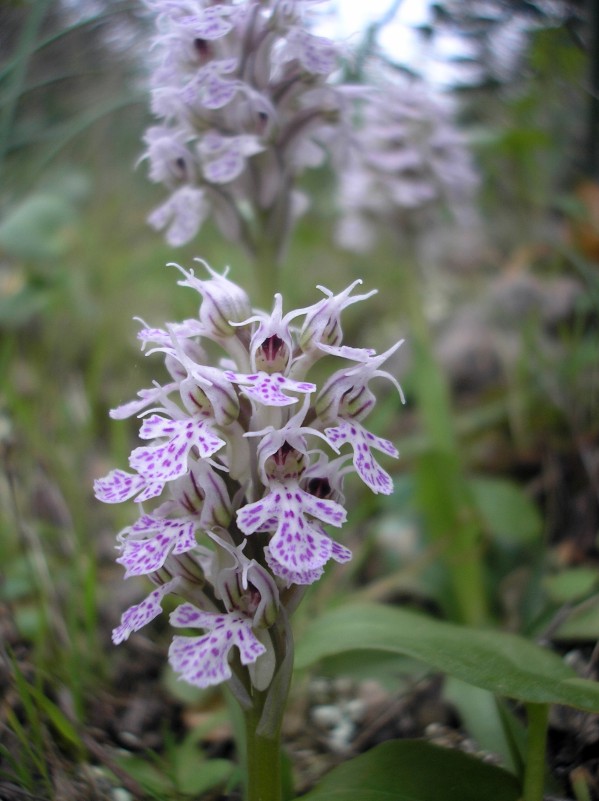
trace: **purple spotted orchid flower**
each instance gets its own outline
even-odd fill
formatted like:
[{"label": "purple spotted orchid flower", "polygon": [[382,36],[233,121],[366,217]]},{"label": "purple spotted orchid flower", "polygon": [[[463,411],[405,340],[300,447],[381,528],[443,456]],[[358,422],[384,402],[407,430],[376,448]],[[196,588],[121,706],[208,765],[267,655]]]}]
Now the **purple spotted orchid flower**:
[{"label": "purple spotted orchid flower", "polygon": [[[115,419],[139,416],[142,445],[132,450],[128,470],[117,469],[95,482],[96,498],[109,504],[134,499],[139,503],[139,519],[118,534],[118,561],[125,569],[125,577],[147,575],[156,586],[145,599],[127,610],[112,635],[118,644],[162,613],[167,597],[181,600],[169,617],[173,627],[204,630],[199,636],[175,635],[169,653],[170,664],[183,680],[202,687],[230,680],[243,698],[243,685],[265,690],[271,682],[283,650],[277,626],[294,607],[303,588],[319,579],[329,561],[346,563],[352,552],[329,534],[346,522],[343,489],[345,477],[353,472],[375,493],[390,494],[393,480],[371,455],[373,450],[391,457],[399,456],[392,443],[370,432],[365,421],[376,401],[370,383],[381,376],[392,382],[404,400],[398,382],[381,367],[402,342],[383,353],[342,345],[341,314],[346,307],[373,294],[351,295],[358,281],[337,295],[321,287],[325,297],[310,307],[283,313],[283,298],[276,294],[272,313],[252,309],[246,293],[231,280],[208,269],[209,278],[201,279],[179,267],[185,278],[179,282],[202,296],[197,318],[155,329],[144,324],[139,336],[145,355],[160,353],[164,358],[169,380],[140,391],[137,398],[110,412]],[[342,363],[321,386],[308,374],[315,363],[324,358]],[[221,359],[209,365],[206,353],[221,349]],[[216,21],[228,25],[230,16]]]}]

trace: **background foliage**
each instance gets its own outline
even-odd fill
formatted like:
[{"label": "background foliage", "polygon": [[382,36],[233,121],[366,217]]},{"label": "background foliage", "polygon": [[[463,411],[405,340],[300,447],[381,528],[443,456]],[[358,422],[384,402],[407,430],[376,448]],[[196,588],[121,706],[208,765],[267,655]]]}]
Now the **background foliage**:
[{"label": "background foliage", "polygon": [[[458,237],[448,223],[426,232],[418,262],[388,234],[370,257],[347,255],[331,243],[336,212],[327,168],[308,179],[314,205],[295,233],[280,282],[288,307],[311,303],[316,282],[338,290],[358,276],[381,292],[347,317],[348,341],[376,346],[405,334],[408,343],[394,365],[409,398],[404,410],[390,394],[379,401],[377,428],[401,447],[394,496],[376,500],[352,486],[354,563],[314,590],[298,618],[298,636],[312,617],[351,599],[406,606],[449,620],[457,618],[442,559],[448,508],[475,520],[486,604],[484,625],[550,644],[586,677],[596,678],[599,499],[598,331],[599,285],[598,40],[593,15],[580,3],[566,3],[551,15],[541,2],[470,3],[435,3],[434,23],[420,34],[429,45],[449,31],[471,42],[471,55],[454,65],[460,77],[452,88],[480,170],[479,225]],[[166,671],[159,627],[125,649],[112,649],[109,633],[132,592],[114,565],[114,532],[126,522],[119,510],[103,507],[92,499],[91,480],[124,461],[136,434],[133,424],[109,422],[107,412],[154,378],[153,364],[137,352],[133,314],[155,323],[191,316],[197,300],[177,287],[168,260],[188,265],[197,254],[218,270],[230,263],[238,283],[250,280],[250,265],[211,229],[175,255],[144,222],[161,195],[135,166],[148,116],[143,74],[149,27],[137,3],[100,0],[79,3],[15,2],[0,6],[0,541],[0,797],[10,799],[95,797],[108,799],[117,787],[136,797],[215,798],[238,782],[229,729],[223,735],[223,702],[180,690]],[[421,378],[418,361],[410,358],[406,274],[417,275],[439,365],[449,386],[455,442],[465,484],[438,486],[423,411],[412,402]],[[599,740],[596,723],[564,716],[551,719],[550,764],[559,792],[579,801],[599,797],[598,761],[588,756]],[[487,702],[457,682],[447,682],[441,698],[453,708],[453,725],[517,772],[521,724],[514,704],[477,716]],[[431,670],[399,653],[356,658],[340,647],[318,666],[321,675],[345,675],[355,682],[374,677],[394,697],[406,698]],[[350,66],[359,81],[391,14],[364,34],[363,58]],[[296,687],[298,715],[312,704],[306,677]],[[291,762],[299,760],[289,734]],[[426,763],[428,751],[411,757]],[[504,798],[514,797],[508,780]]]}]

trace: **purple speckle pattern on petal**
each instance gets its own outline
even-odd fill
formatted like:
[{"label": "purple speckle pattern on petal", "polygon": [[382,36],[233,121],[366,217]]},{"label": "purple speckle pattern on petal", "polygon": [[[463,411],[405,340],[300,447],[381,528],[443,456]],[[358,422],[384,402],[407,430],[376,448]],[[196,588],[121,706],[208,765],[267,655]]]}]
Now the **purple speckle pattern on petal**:
[{"label": "purple speckle pattern on petal", "polygon": [[280,563],[273,555],[269,547],[267,547],[264,552],[266,562],[274,574],[285,583],[286,587],[293,584],[304,585],[309,585],[319,580],[322,576],[324,572],[324,567],[312,568],[291,568]]},{"label": "purple speckle pattern on petal", "polygon": [[103,478],[97,479],[94,483],[94,492],[97,499],[106,503],[119,503],[134,498],[139,502],[143,502],[159,495],[163,488],[164,482],[150,480],[143,476],[129,473],[116,468]]},{"label": "purple speckle pattern on petal", "polygon": [[179,555],[194,549],[197,543],[194,534],[197,522],[190,518],[171,519],[157,517],[150,515],[143,515],[134,525],[122,531],[119,537],[121,544],[121,555],[116,561],[126,568],[125,578],[136,575],[150,574],[160,569],[164,564],[169,554]]},{"label": "purple speckle pattern on petal", "polygon": [[171,624],[178,627],[197,627],[206,629],[208,633],[200,637],[174,636],[169,651],[169,660],[174,671],[180,674],[180,678],[193,685],[203,688],[218,684],[231,678],[231,670],[228,660],[231,649],[235,645],[239,650],[241,662],[245,665],[253,663],[265,652],[266,648],[257,638],[252,629],[251,620],[241,613],[216,614],[204,612],[187,603],[178,607],[171,615]]},{"label": "purple speckle pattern on petal", "polygon": [[197,16],[189,16],[181,18],[180,23],[191,30],[194,36],[199,39],[204,39],[210,41],[216,40],[225,36],[231,31],[233,26],[231,21],[225,18],[229,9],[221,3],[202,10]]},{"label": "purple speckle pattern on petal", "polygon": [[172,384],[165,387],[154,387],[150,389],[143,389],[138,392],[138,399],[126,403],[110,411],[110,417],[114,419],[124,419],[136,414],[147,407],[158,402],[160,398],[172,391],[176,388],[176,384]]},{"label": "purple speckle pattern on petal", "polygon": [[375,436],[364,428],[356,421],[347,421],[343,420],[338,426],[325,429],[325,433],[330,443],[336,447],[347,442],[351,445],[354,451],[353,462],[356,470],[364,482],[376,493],[389,494],[393,493],[393,482],[388,473],[384,471],[372,455],[371,448],[381,451],[392,457],[397,458],[399,453],[390,441]]},{"label": "purple speckle pattern on petal", "polygon": [[185,474],[188,468],[188,455],[192,448],[196,448],[201,458],[208,458],[225,445],[225,441],[212,433],[209,422],[203,418],[186,418],[182,420],[169,420],[158,415],[153,415],[145,420],[140,431],[140,436],[145,439],[168,437],[167,443],[146,447],[136,448],[131,454],[129,462],[131,467],[155,483],[172,481]]},{"label": "purple speckle pattern on petal", "polygon": [[346,521],[346,510],[335,501],[318,498],[301,489],[296,480],[285,482],[272,482],[270,493],[260,501],[249,504],[237,511],[237,523],[242,532],[247,535],[264,530],[267,521],[277,521],[268,547],[272,562],[288,572],[276,574],[286,578],[290,575],[303,578],[294,583],[311,583],[319,570],[332,556],[332,541],[323,531],[317,520],[339,527]]},{"label": "purple speckle pattern on petal", "polygon": [[310,382],[296,381],[288,378],[279,373],[270,374],[261,371],[248,375],[227,371],[224,376],[230,381],[244,386],[243,390],[246,395],[261,404],[267,406],[284,406],[296,403],[298,399],[285,394],[284,390],[306,394],[316,391],[316,385]]},{"label": "purple speckle pattern on petal", "polygon": [[125,641],[132,633],[141,629],[162,612],[161,603],[166,594],[172,591],[175,585],[179,580],[176,578],[154,590],[141,602],[131,607],[124,612],[119,626],[112,631],[112,639],[115,645]]}]

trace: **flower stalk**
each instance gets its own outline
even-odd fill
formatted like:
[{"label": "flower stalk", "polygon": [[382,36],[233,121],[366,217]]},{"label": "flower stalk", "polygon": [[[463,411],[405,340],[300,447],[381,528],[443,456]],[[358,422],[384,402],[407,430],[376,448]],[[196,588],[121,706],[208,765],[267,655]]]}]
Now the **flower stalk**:
[{"label": "flower stalk", "polygon": [[275,731],[268,736],[257,733],[263,712],[266,693],[255,693],[254,702],[251,708],[245,712],[246,750],[247,769],[246,784],[246,801],[281,801],[282,795],[281,754],[281,735],[282,713],[285,707],[281,705],[281,718]]},{"label": "flower stalk", "polygon": [[526,765],[523,788],[523,801],[542,801],[544,796],[546,761],[546,747],[550,705],[545,703],[528,703],[526,706],[528,722],[528,731]]},{"label": "flower stalk", "polygon": [[[488,619],[488,606],[480,555],[481,531],[461,461],[451,407],[451,401],[446,379],[434,356],[431,333],[424,312],[419,279],[415,266],[411,265],[401,272],[401,284],[409,320],[414,358],[414,396],[429,445],[427,453],[419,460],[416,473],[417,479],[428,495],[422,504],[430,537],[441,546],[440,555],[446,570],[448,582],[448,603],[452,618],[468,625],[481,625]],[[418,259],[415,246],[412,250],[414,264]]]}]

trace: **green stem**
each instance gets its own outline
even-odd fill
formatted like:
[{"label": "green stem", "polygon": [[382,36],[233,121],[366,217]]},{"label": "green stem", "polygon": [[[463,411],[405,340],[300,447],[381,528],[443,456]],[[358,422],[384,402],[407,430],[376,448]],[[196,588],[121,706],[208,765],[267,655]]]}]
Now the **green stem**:
[{"label": "green stem", "polygon": [[256,290],[253,294],[259,305],[267,309],[271,309],[273,294],[281,291],[280,282],[280,270],[279,245],[273,237],[269,235],[266,225],[265,219],[263,219],[260,234],[256,243],[256,248],[253,261],[254,275],[256,282]]},{"label": "green stem", "polygon": [[251,709],[245,713],[247,770],[246,775],[246,801],[282,801],[281,745],[281,738],[280,725],[272,737],[258,735],[257,730],[263,710],[266,693],[255,693],[255,702]]},{"label": "green stem", "polygon": [[484,623],[488,616],[488,611],[480,549],[481,531],[461,459],[459,445],[454,427],[450,393],[445,376],[434,355],[432,337],[423,307],[415,257],[412,263],[402,270],[401,279],[408,319],[409,333],[414,356],[414,386],[415,401],[429,446],[428,450],[419,460],[416,471],[421,503],[430,537],[442,546],[441,557],[446,568],[449,593],[448,602],[452,616],[460,622],[472,625]]},{"label": "green stem", "polygon": [[585,768],[583,766],[579,766],[570,773],[570,779],[576,800],[577,801],[592,801],[591,795],[589,789]]},{"label": "green stem", "polygon": [[535,703],[526,704],[528,720],[528,732],[527,753],[522,801],[542,801],[544,789],[546,744],[549,714],[549,704]]}]

